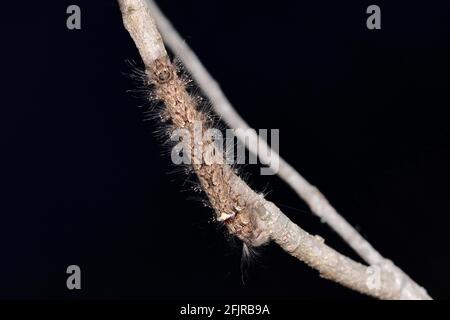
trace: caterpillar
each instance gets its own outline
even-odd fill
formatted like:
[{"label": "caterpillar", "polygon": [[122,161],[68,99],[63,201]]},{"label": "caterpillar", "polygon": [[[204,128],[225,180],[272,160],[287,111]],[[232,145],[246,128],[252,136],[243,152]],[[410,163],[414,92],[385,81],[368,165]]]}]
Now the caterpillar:
[{"label": "caterpillar", "polygon": [[[145,111],[147,119],[154,119],[161,123],[160,128],[157,133],[163,143],[170,146],[172,155],[182,153],[183,162],[178,164],[186,174],[194,173],[198,181],[200,188],[205,194],[208,200],[208,204],[214,211],[214,221],[226,227],[230,234],[237,237],[246,244],[245,252],[250,252],[251,248],[260,246],[269,241],[269,236],[260,223],[255,210],[259,201],[263,196],[252,191],[242,177],[239,176],[238,166],[229,163],[226,153],[235,146],[227,140],[223,149],[223,141],[217,141],[211,132],[222,131],[223,127],[218,119],[212,115],[208,104],[198,93],[190,77],[178,61],[165,56],[156,60],[143,71],[134,67],[133,78],[141,81],[136,92],[145,92],[147,100],[151,106]],[[247,259],[253,255],[246,254]]]}]

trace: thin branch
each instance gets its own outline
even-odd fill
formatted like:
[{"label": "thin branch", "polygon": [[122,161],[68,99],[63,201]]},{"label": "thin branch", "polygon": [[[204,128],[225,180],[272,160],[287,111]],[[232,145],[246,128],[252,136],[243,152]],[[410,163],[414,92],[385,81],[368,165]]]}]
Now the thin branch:
[{"label": "thin branch", "polygon": [[236,132],[237,139],[248,148],[250,152],[257,156],[263,164],[268,164],[308,205],[313,213],[326,223],[347,242],[347,244],[369,264],[380,264],[384,259],[381,254],[348,223],[330,204],[320,191],[302,176],[260,137],[255,133],[237,112],[225,95],[218,84],[191,49],[178,33],[153,0],[146,0],[165,42],[181,61],[203,92],[209,99],[216,113],[221,116],[228,126],[234,129],[244,129]]},{"label": "thin branch", "polygon": [[[205,151],[198,155],[196,145],[200,146],[202,150],[208,150],[213,141],[202,135],[201,141],[190,141],[193,146],[187,151],[193,162],[193,168],[216,213],[216,220],[224,224],[232,234],[251,246],[259,246],[273,240],[287,252],[320,272],[321,276],[363,293],[382,299],[426,299],[430,298],[424,289],[419,286],[389,261],[384,259],[375,266],[367,267],[340,254],[326,245],[321,237],[311,235],[296,225],[273,204],[249,188],[234,172],[227,164],[206,161],[208,155]],[[186,90],[186,80],[179,78],[177,74],[177,68],[170,62],[149,8],[144,0],[118,0],[122,12],[124,24],[134,41],[144,62],[149,82],[154,86],[154,95],[165,104],[164,115],[172,120],[172,129],[180,129],[187,130],[191,137],[195,136],[196,123],[200,122],[202,133],[211,126],[206,115],[198,110],[195,99]],[[374,282],[374,270],[378,273]]]}]

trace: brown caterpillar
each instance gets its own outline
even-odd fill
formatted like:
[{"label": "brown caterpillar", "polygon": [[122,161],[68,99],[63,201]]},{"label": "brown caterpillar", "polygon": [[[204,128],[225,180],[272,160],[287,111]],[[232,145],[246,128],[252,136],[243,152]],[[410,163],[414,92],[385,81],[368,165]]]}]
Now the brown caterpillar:
[{"label": "brown caterpillar", "polygon": [[[169,129],[166,134],[170,134],[177,129],[183,129],[190,133],[189,138],[191,143],[185,144],[192,146],[188,150],[188,155],[191,160],[191,169],[197,176],[201,186],[208,198],[210,205],[215,210],[215,220],[224,224],[232,235],[236,236],[251,247],[259,246],[269,240],[268,234],[261,227],[255,212],[255,206],[260,200],[241,178],[237,176],[235,170],[225,162],[209,161],[211,157],[211,150],[217,153],[217,149],[213,146],[214,141],[204,133],[209,129],[214,128],[213,118],[204,110],[200,110],[201,106],[199,98],[195,95],[190,94],[187,89],[191,81],[189,77],[184,74],[180,75],[180,69],[176,64],[171,62],[167,56],[156,60],[145,72],[146,76],[152,88],[150,99],[161,101],[163,105],[160,111],[159,117],[170,121]],[[200,140],[194,141],[196,133],[198,123],[201,124]],[[216,154],[215,158],[220,157],[224,158],[224,154]]]}]

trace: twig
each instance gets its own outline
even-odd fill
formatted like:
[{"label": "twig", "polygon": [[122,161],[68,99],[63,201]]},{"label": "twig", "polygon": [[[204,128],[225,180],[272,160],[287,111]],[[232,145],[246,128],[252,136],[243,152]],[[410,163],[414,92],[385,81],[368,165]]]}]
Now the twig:
[{"label": "twig", "polygon": [[216,113],[221,116],[228,126],[234,129],[244,129],[235,133],[237,137],[253,154],[258,156],[263,164],[268,164],[309,206],[312,212],[339,234],[349,246],[363,258],[368,264],[380,264],[384,259],[381,254],[350,225],[330,204],[320,191],[302,176],[260,137],[255,133],[236,111],[215,80],[206,69],[192,50],[178,33],[153,0],[147,0],[149,7],[166,44],[175,52],[203,92],[209,99]]},{"label": "twig", "polygon": [[[258,246],[273,240],[287,252],[319,271],[321,276],[363,293],[382,299],[430,299],[425,290],[419,286],[389,261],[383,259],[377,266],[367,267],[340,254],[325,244],[322,238],[309,234],[296,225],[273,204],[249,188],[233,171],[228,165],[203,161],[193,161],[193,168],[216,213],[216,219],[223,222],[230,232],[250,246]],[[168,57],[159,33],[145,0],[118,0],[122,12],[124,24],[134,41],[144,62],[148,79],[155,89],[156,98],[163,101],[165,106],[164,113],[173,122],[173,129],[185,129],[195,137],[195,123],[200,122],[205,129],[210,127],[206,115],[197,110],[196,101],[186,92],[186,81],[178,77],[176,67],[173,66]],[[202,146],[201,150],[209,150],[208,145],[213,144],[212,140],[203,138],[198,144]],[[188,153],[193,160],[199,160],[196,148],[191,148]],[[376,268],[378,281],[373,282],[373,269]],[[207,159],[207,154],[200,154],[201,159]]]}]

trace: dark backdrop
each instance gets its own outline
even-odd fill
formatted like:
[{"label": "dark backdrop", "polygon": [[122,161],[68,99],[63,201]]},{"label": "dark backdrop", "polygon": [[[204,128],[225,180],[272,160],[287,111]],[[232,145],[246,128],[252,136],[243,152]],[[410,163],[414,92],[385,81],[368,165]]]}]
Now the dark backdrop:
[{"label": "dark backdrop", "polygon": [[[131,71],[126,59],[140,64],[139,55],[123,26],[116,1],[73,1],[4,2],[1,18],[2,92],[0,112],[0,249],[0,298],[287,298],[365,298],[360,295],[328,281],[272,244],[258,251],[259,255],[246,270],[244,285],[240,266],[241,246],[210,221],[213,213],[198,200],[204,197],[189,190],[191,186],[180,173],[171,173],[174,169],[154,133],[156,123],[143,121],[141,102],[126,91],[136,86],[127,75]],[[280,154],[326,194],[332,204],[381,252],[395,262],[437,298],[450,298],[450,260],[448,254],[449,129],[448,125],[450,54],[449,1],[296,1],[187,1],[163,0],[160,6],[218,81],[239,112],[255,128],[280,128]],[[258,176],[257,166],[248,166],[252,186],[263,192],[308,232],[321,234],[332,247],[358,260],[357,256],[331,230],[311,214],[303,202],[279,178]],[[73,32],[66,29],[66,8],[70,4],[79,4],[82,12],[82,30]],[[66,290],[66,266],[77,263],[82,269],[82,291]],[[382,30],[370,31],[365,27],[367,5],[378,4],[382,11]]]}]

